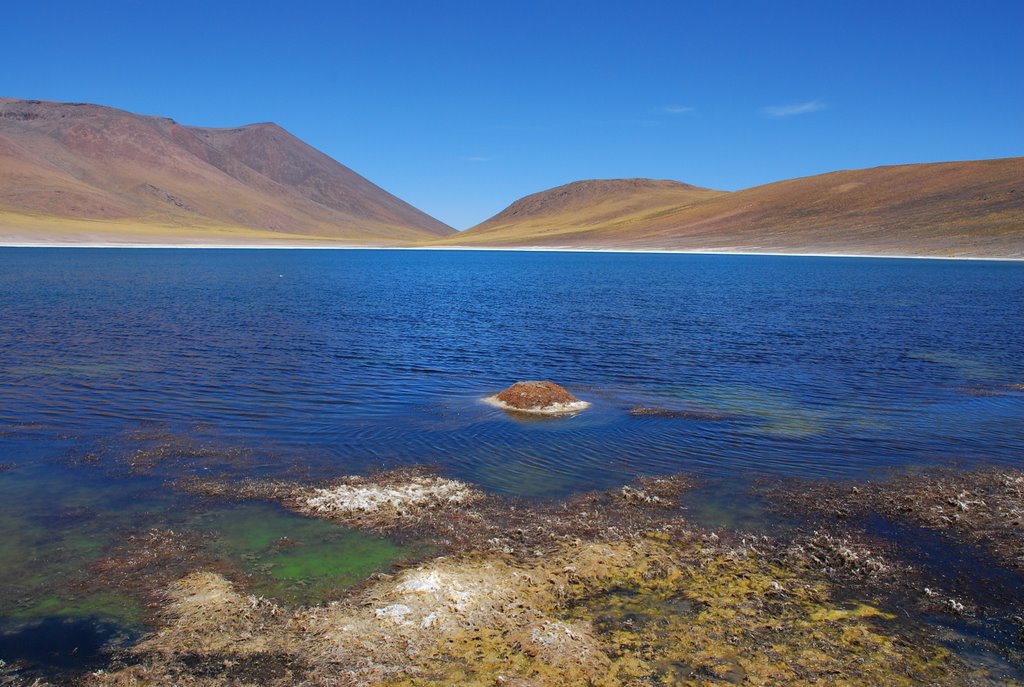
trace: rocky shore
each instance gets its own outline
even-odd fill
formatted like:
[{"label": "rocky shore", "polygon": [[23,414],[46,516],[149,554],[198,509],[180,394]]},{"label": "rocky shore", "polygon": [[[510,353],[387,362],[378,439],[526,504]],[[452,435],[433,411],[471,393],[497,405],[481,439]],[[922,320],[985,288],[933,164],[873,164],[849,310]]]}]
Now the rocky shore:
[{"label": "rocky shore", "polygon": [[[917,571],[858,530],[796,530],[774,537],[700,528],[685,520],[685,501],[694,481],[684,477],[645,479],[615,490],[581,495],[562,502],[524,502],[488,494],[468,484],[416,469],[342,478],[328,483],[190,481],[179,486],[215,498],[272,500],[305,515],[431,543],[433,552],[408,568],[377,576],[345,595],[321,605],[295,606],[252,595],[217,571],[199,568],[168,585],[162,593],[154,631],[103,670],[89,674],[82,682],[91,686],[190,685],[609,685],[928,685],[1014,684],[1006,675],[966,664],[920,617],[926,593],[907,594],[919,581]],[[1003,474],[986,482],[1010,500],[1019,475]],[[955,617],[955,606],[937,608]]]}]

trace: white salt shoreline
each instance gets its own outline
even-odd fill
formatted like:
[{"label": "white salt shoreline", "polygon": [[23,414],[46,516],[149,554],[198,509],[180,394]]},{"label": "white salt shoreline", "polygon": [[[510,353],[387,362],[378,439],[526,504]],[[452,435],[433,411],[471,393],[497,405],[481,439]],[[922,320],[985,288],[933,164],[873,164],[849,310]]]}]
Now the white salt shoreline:
[{"label": "white salt shoreline", "polygon": [[670,249],[648,249],[526,246],[519,247],[449,246],[413,246],[363,245],[267,243],[212,244],[166,243],[136,244],[130,243],[7,243],[0,241],[0,248],[35,248],[128,249],[222,249],[269,250],[383,250],[406,251],[465,251],[577,253],[640,254],[724,255],[882,259],[918,260],[1024,262],[1024,257],[952,256],[905,254],[814,253]]}]

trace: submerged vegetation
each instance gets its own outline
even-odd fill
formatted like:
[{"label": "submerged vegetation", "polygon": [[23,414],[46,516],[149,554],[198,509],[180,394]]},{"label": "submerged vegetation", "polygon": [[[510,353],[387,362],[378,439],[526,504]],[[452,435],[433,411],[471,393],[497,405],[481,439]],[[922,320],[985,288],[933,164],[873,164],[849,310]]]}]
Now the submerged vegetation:
[{"label": "submerged vegetation", "polygon": [[[145,501],[166,511],[158,517],[136,504],[137,493],[74,487],[53,496],[48,515],[8,517],[3,563],[26,582],[4,596],[16,613],[0,631],[0,649],[34,642],[63,657],[41,661],[54,670],[37,673],[16,662],[0,667],[0,684],[171,685],[607,685],[979,685],[1012,684],[1024,674],[1021,647],[1024,607],[1020,601],[1024,472],[1005,469],[905,473],[874,483],[798,482],[759,490],[768,506],[787,515],[767,533],[700,524],[699,482],[684,475],[642,478],[620,487],[549,500],[504,497],[422,466],[318,481],[269,477],[232,480],[220,467],[245,458],[240,450],[180,439],[156,426],[132,433],[129,450],[114,444],[71,457],[74,466],[102,467],[150,490]],[[688,411],[644,409],[650,418],[693,420]],[[919,533],[938,533],[944,555],[976,551],[975,558],[936,558],[939,547]],[[3,493],[17,499],[21,469],[13,470]],[[36,570],[28,551],[43,551],[53,560]],[[61,665],[82,645],[94,658]],[[979,585],[961,581],[980,569]],[[74,522],[77,529],[55,529],[53,524]],[[193,476],[162,481],[183,471]]]},{"label": "submerged vegetation", "polygon": [[780,495],[791,509],[839,520],[863,519],[877,514],[893,522],[916,525],[981,548],[1010,568],[1024,572],[1024,470],[986,468],[967,471],[943,470],[896,475],[888,480],[853,485],[832,483],[816,484],[813,489],[792,488],[781,490]]},{"label": "submerged vegetation", "polygon": [[[684,519],[686,498],[694,482],[686,477],[646,478],[621,488],[550,502],[529,502],[497,496],[419,468],[310,484],[296,482],[191,480],[179,484],[195,494],[246,501],[237,508],[261,508],[258,500],[276,501],[323,527],[353,526],[421,546],[419,560],[405,568],[361,569],[362,583],[315,598],[268,596],[255,580],[212,560],[201,561],[203,546],[189,534],[154,530],[126,539],[102,561],[103,574],[150,586],[153,630],[129,648],[117,652],[109,665],[75,678],[91,687],[158,685],[606,685],[760,685],[828,683],[850,685],[963,685],[1010,684],[1005,662],[994,668],[972,664],[953,651],[906,589],[919,583],[916,569],[859,531],[791,531],[774,537],[700,528]],[[289,543],[256,534],[251,547],[288,550]],[[169,560],[195,557],[191,571],[176,577],[160,570],[182,570]],[[345,566],[341,558],[324,561],[327,569]],[[259,520],[256,513],[240,513],[241,520]]]},{"label": "submerged vegetation", "polygon": [[798,684],[842,676],[846,685],[954,683],[962,677],[962,666],[944,649],[931,644],[869,603],[852,603],[837,596],[829,583],[793,562],[783,566],[747,542],[728,544],[695,535],[652,533],[646,537],[558,546],[541,555],[516,559],[490,553],[439,558],[379,582],[342,601],[319,607],[290,610],[235,590],[222,576],[199,572],[170,587],[160,629],[124,656],[125,667],[89,678],[92,685],[263,683],[267,684],[465,685],[665,684]]}]

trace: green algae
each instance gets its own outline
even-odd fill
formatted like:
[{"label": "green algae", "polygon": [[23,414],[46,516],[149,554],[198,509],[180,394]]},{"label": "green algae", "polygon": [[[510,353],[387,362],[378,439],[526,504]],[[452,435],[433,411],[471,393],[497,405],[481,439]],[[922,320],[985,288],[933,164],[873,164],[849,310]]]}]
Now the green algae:
[{"label": "green algae", "polygon": [[250,593],[272,597],[290,603],[317,604],[418,551],[374,536],[353,532],[333,524],[293,515],[276,506],[210,502],[175,493],[150,480],[120,480],[82,471],[57,475],[40,470],[30,469],[6,475],[0,483],[0,604],[0,629],[11,630],[54,618],[111,623],[132,632],[138,631],[152,614],[147,610],[169,579],[185,574],[198,565],[215,565],[234,574]]},{"label": "green algae", "polygon": [[251,592],[289,603],[315,604],[334,597],[343,590],[361,582],[374,573],[386,569],[398,561],[418,555],[421,551],[413,547],[401,546],[381,537],[344,528],[332,523],[298,516],[273,505],[258,503],[243,503],[199,516],[194,524],[196,530],[207,533],[207,547],[210,553],[223,557],[247,576],[247,584]]},{"label": "green algae", "polygon": [[141,628],[145,619],[145,608],[129,595],[115,590],[75,594],[74,590],[61,590],[55,595],[47,596],[37,600],[32,604],[17,609],[7,617],[17,621],[33,621],[45,618],[59,617],[69,619],[98,619],[114,623],[122,627]]},{"label": "green algae", "polygon": [[121,514],[106,518],[94,510],[102,501],[86,487],[49,482],[45,495],[40,494],[38,479],[28,480],[20,477],[4,484],[0,490],[0,528],[6,535],[0,539],[0,615],[9,621],[24,622],[50,617],[79,618],[98,618],[125,626],[137,626],[143,615],[142,606],[128,595],[111,590],[95,590],[89,583],[87,570],[90,563],[100,557]]}]

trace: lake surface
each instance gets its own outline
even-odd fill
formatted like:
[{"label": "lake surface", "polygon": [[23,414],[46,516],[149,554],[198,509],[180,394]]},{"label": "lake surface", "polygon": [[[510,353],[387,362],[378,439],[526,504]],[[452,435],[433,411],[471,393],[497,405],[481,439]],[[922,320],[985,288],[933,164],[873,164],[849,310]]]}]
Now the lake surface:
[{"label": "lake surface", "polygon": [[[510,495],[550,497],[621,484],[640,474],[692,473],[729,495],[758,477],[874,477],[902,465],[1024,463],[1024,393],[1011,385],[1024,383],[1024,263],[749,256],[339,250],[0,249],[0,518],[7,533],[0,562],[0,656],[38,651],[39,622],[63,622],[72,643],[79,617],[107,618],[128,635],[141,612],[123,598],[90,591],[67,592],[122,536],[148,528],[182,528],[220,538],[217,550],[257,579],[256,587],[287,599],[308,600],[308,587],[286,582],[310,576],[316,589],[338,589],[407,554],[393,543],[349,532],[327,532],[272,507],[208,503],[167,489],[163,481],[191,472],[321,478],[407,464],[434,463],[446,474]],[[572,418],[523,420],[481,403],[481,398],[524,379],[552,379],[594,404]],[[336,580],[315,561],[346,546],[357,561]],[[694,412],[690,419],[630,415],[635,407]],[[156,445],[161,450],[139,471],[137,456]],[[271,545],[283,537],[299,544],[285,552]]]}]

